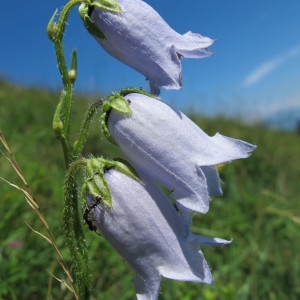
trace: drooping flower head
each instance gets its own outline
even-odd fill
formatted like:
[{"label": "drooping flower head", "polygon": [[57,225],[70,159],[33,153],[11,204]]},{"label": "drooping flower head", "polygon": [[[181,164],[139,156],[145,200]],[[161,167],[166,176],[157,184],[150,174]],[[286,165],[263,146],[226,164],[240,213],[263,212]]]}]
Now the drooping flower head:
[{"label": "drooping flower head", "polygon": [[216,169],[216,165],[236,159],[248,157],[250,152],[257,148],[246,142],[224,136],[218,133],[211,138],[185,115],[181,112],[172,108],[159,100],[140,93],[128,93],[124,98],[128,101],[131,112],[126,114],[113,108],[105,114],[108,132],[126,157],[142,178],[145,173],[153,180],[161,184],[171,191],[170,196],[187,208],[203,213],[207,212],[209,208],[209,195],[222,195],[219,175]]},{"label": "drooping flower head", "polygon": [[190,281],[206,283],[212,283],[212,275],[205,259],[200,249],[200,245],[223,245],[231,242],[217,238],[209,238],[192,234],[183,218],[177,212],[169,200],[151,180],[141,182],[113,168],[105,168],[105,173],[99,169],[98,159],[91,159],[91,165],[97,165],[97,169],[89,167],[88,181],[93,184],[104,181],[98,178],[100,173],[104,174],[104,179],[109,189],[112,201],[110,206],[101,201],[102,182],[100,185],[99,194],[95,195],[95,189],[92,187],[93,197],[89,192],[87,197],[89,205],[95,206],[91,212],[93,221],[102,234],[131,266],[136,273],[134,282],[138,299],[152,300],[157,299],[161,276],[171,279],[185,281]]},{"label": "drooping flower head", "polygon": [[103,35],[102,37],[94,35],[99,44],[110,54],[142,74],[149,80],[152,93],[159,94],[159,87],[163,87],[167,89],[181,89],[182,85],[181,70],[181,57],[192,58],[202,58],[212,54],[207,48],[214,43],[212,39],[190,32],[182,35],[174,31],[161,17],[153,8],[143,1],[139,0],[117,0],[121,8],[121,13],[116,13],[94,7],[89,11],[90,19]]}]

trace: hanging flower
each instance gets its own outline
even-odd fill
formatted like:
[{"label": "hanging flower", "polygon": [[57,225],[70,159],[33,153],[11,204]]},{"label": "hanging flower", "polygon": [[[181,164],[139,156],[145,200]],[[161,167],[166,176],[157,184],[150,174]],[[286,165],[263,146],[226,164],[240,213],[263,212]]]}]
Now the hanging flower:
[{"label": "hanging flower", "polygon": [[[182,35],[174,31],[161,17],[153,8],[143,1],[139,0],[117,0],[122,12],[118,14],[105,10],[94,7],[90,10],[89,20],[93,21],[93,25],[89,23],[88,29],[92,28],[91,32],[102,47],[111,55],[143,74],[150,83],[151,91],[158,95],[160,86],[168,89],[181,89],[182,85],[181,72],[181,57],[192,58],[203,58],[212,54],[207,48],[214,42],[212,39],[190,32]],[[102,35],[94,35],[96,26]]]},{"label": "hanging flower", "polygon": [[132,93],[125,96],[128,101],[132,114],[125,114],[113,108],[106,116],[107,128],[111,136],[128,160],[140,175],[147,174],[155,181],[161,184],[171,191],[170,196],[187,208],[203,213],[207,212],[209,208],[209,195],[222,195],[219,176],[216,165],[236,159],[248,157],[250,152],[254,150],[255,146],[243,141],[227,137],[218,133],[210,137],[180,111],[173,109],[161,101],[139,93]]},{"label": "hanging flower", "polygon": [[[200,282],[210,284],[213,280],[209,267],[200,249],[200,245],[223,245],[231,242],[221,239],[194,235],[190,232],[185,219],[180,216],[169,200],[151,180],[142,183],[115,169],[109,169],[103,174],[110,191],[112,202],[111,208],[101,200],[101,194],[96,197],[88,193],[88,202],[90,209],[91,218],[101,233],[130,265],[137,274],[134,282],[138,299],[157,300],[161,276],[174,280]],[[99,182],[97,169],[94,173],[95,182]]]}]

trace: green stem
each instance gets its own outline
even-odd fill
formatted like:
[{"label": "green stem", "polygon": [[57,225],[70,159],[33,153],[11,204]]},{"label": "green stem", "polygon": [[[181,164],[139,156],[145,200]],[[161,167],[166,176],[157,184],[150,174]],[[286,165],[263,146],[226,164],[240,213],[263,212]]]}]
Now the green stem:
[{"label": "green stem", "polygon": [[60,99],[54,114],[53,121],[53,130],[56,137],[61,142],[63,150],[66,167],[67,169],[70,163],[70,159],[72,158],[72,151],[70,143],[68,139],[66,139],[63,128],[64,128],[63,121],[63,109],[65,101],[66,94],[67,93],[63,90],[61,94]]},{"label": "green stem", "polygon": [[76,5],[81,4],[83,0],[70,0],[64,7],[61,13],[60,12],[60,17],[57,26],[57,30],[55,33],[54,41],[59,70],[63,81],[64,87],[71,85],[71,81],[68,75],[68,70],[64,56],[63,43],[62,43],[65,27],[67,23],[67,19],[71,9]]},{"label": "green stem", "polygon": [[87,133],[88,132],[91,121],[91,120],[96,112],[97,112],[98,106],[99,108],[102,104],[102,102],[101,100],[97,102],[92,104],[89,108],[85,116],[84,121],[79,132],[80,132],[79,136],[75,143],[74,144],[74,157],[79,157],[82,152],[83,147],[86,139]]},{"label": "green stem", "polygon": [[[55,13],[52,17],[47,28],[48,35],[54,44],[57,61],[64,88],[61,94],[60,100],[54,115],[53,122],[53,127],[56,137],[61,141],[67,170],[65,179],[64,190],[63,228],[70,253],[74,272],[74,287],[81,300],[89,299],[90,291],[90,281],[88,261],[88,254],[87,247],[84,236],[80,214],[78,207],[78,195],[76,178],[78,169],[86,164],[85,160],[74,161],[80,153],[83,147],[84,139],[81,133],[79,146],[76,151],[72,148],[70,140],[70,117],[71,111],[73,86],[76,78],[77,66],[76,52],[73,51],[71,67],[71,71],[75,71],[75,77],[70,75],[66,62],[63,45],[63,36],[69,13],[74,6],[83,2],[82,0],[70,0],[63,8],[57,24],[54,23]],[[88,125],[84,125],[84,128],[88,127]]]},{"label": "green stem", "polygon": [[81,223],[79,216],[78,205],[78,195],[76,186],[76,173],[80,167],[85,166],[88,162],[85,160],[79,160],[70,164],[70,166],[66,174],[65,181],[65,192],[63,216],[63,224],[64,232],[71,256],[75,283],[75,288],[79,296],[79,299],[88,299],[90,294],[90,284],[89,282],[90,278],[88,262],[89,264],[89,258]]},{"label": "green stem", "polygon": [[[69,144],[70,124],[70,117],[71,109],[72,95],[74,80],[71,79],[69,75],[69,71],[66,63],[63,46],[63,41],[62,43],[65,28],[70,11],[74,6],[82,3],[82,0],[70,0],[64,7],[60,15],[58,23],[56,27],[55,34],[52,39],[54,43],[56,55],[58,66],[61,76],[64,87],[65,96],[64,99],[64,104],[62,107],[62,116],[64,137],[67,144]],[[67,165],[71,163],[73,159],[69,157],[70,153],[64,155],[70,158],[66,162]]]}]

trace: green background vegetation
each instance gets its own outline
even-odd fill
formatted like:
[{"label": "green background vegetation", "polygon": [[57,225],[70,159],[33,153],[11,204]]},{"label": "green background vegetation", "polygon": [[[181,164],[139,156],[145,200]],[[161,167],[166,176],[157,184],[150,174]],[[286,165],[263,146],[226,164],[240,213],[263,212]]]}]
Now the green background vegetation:
[{"label": "green background vegetation", "polygon": [[[300,211],[299,207],[300,195],[299,181],[300,177],[300,136],[295,133],[267,129],[258,125],[248,126],[239,121],[220,118],[210,119],[199,116],[192,116],[193,120],[212,136],[216,132],[236,138],[242,139],[258,145],[257,149],[249,159],[236,161],[224,166],[221,175],[223,182],[224,197],[212,199],[210,212],[206,215],[194,215],[192,229],[195,233],[226,238],[233,238],[233,244],[219,248],[203,247],[203,251],[212,271],[215,281],[212,285],[179,282],[163,279],[159,299],[240,299],[300,299]],[[59,96],[59,92],[49,92],[43,89],[23,88],[0,81],[0,100],[1,108],[0,127],[24,173],[28,182],[66,260],[69,264],[70,258],[61,227],[61,215],[63,204],[63,191],[64,163],[60,144],[54,137],[52,131],[52,118]],[[4,182],[0,182],[0,299],[72,299],[72,295],[51,274],[61,279],[66,280],[51,246],[28,227],[26,223],[43,233],[43,227],[24,199],[23,195]],[[91,281],[93,293],[92,299],[134,299],[135,292],[132,281],[134,274],[128,265],[102,237],[88,230],[88,226],[84,225],[91,263]],[[85,149],[85,155],[103,155],[108,158],[119,157],[120,153],[114,146],[108,143],[100,133],[98,121],[96,117],[93,122]],[[74,133],[79,125],[90,100],[81,96],[75,96],[72,116]],[[1,155],[0,160],[0,176],[12,182],[20,183],[8,162]]]}]

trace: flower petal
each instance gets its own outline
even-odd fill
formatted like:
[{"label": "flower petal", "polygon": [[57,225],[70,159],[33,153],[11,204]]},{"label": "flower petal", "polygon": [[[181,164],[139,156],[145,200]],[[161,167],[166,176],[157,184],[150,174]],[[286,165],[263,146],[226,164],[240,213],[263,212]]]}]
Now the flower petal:
[{"label": "flower petal", "polygon": [[208,192],[210,196],[222,196],[223,194],[221,187],[221,182],[219,174],[217,170],[216,166],[203,166],[199,167],[198,165],[198,168],[202,168],[201,169],[204,174],[205,175],[208,188]]},{"label": "flower petal", "polygon": [[136,291],[137,299],[138,300],[154,300],[158,298],[158,295],[161,278],[160,276],[155,277],[150,281],[151,280],[146,280],[143,278],[137,275],[134,279],[134,283]]},{"label": "flower petal", "polygon": [[212,45],[214,41],[211,39],[207,37],[203,37],[202,35],[194,33],[190,31],[188,32],[182,36],[182,42],[176,44],[176,52],[177,52],[181,55],[186,58],[203,58],[209,56],[211,56],[213,53],[208,50],[207,48]]},{"label": "flower petal", "polygon": [[223,136],[217,133],[213,138],[209,136],[181,112],[173,109],[161,101],[136,93],[132,93],[124,97],[129,100],[132,114],[127,116],[112,110],[108,118],[108,128],[111,135],[118,145],[125,156],[138,172],[148,174],[155,181],[163,185],[171,191],[171,197],[190,209],[203,213],[207,212],[209,208],[209,195],[222,195],[220,180],[215,166],[222,163],[236,159],[248,157],[256,147],[246,142]]},{"label": "flower petal", "polygon": [[[137,289],[138,299],[157,299],[160,276],[176,280],[190,281],[208,283],[212,283],[212,277],[209,268],[199,247],[199,241],[207,241],[202,237],[198,237],[186,231],[186,222],[175,209],[169,200],[151,180],[141,183],[115,170],[111,169],[104,174],[112,196],[112,208],[108,208],[102,201],[91,211],[96,225],[103,235],[125,259],[137,273],[135,284]],[[88,195],[89,205],[93,204],[94,199]]]},{"label": "flower petal", "polygon": [[217,246],[221,246],[229,244],[233,241],[231,240],[227,240],[219,238],[212,238],[204,236],[190,234],[189,237],[190,241],[196,241],[197,243],[197,245]]},{"label": "flower petal", "polygon": [[94,8],[90,17],[106,38],[102,39],[95,37],[98,42],[108,53],[136,70],[145,76],[149,80],[152,90],[158,91],[160,86],[168,89],[181,89],[182,85],[181,72],[181,64],[179,56],[194,58],[203,58],[212,54],[207,49],[214,41],[207,37],[189,32],[183,35],[177,33],[169,26],[153,8],[143,1],[139,0],[117,0],[122,10],[122,14],[117,14]]}]

